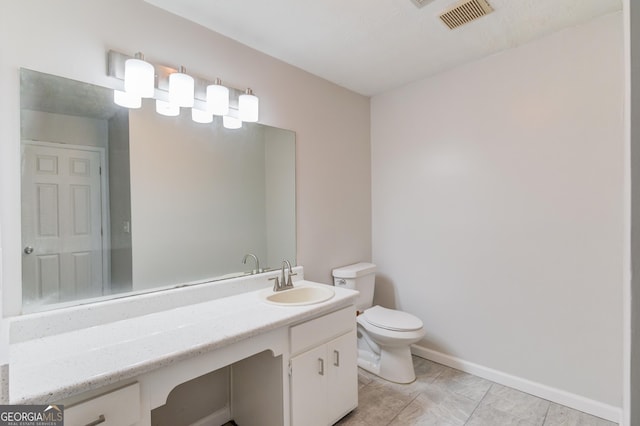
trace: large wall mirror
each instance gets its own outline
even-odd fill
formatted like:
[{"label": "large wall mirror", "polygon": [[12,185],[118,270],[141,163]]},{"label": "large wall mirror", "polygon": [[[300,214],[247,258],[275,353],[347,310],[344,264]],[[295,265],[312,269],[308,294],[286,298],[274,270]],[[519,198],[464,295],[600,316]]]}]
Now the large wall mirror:
[{"label": "large wall mirror", "polygon": [[252,257],[244,264],[245,255],[253,253],[260,261],[260,268],[278,267],[284,258],[295,263],[295,134],[291,131],[246,122],[240,130],[227,130],[218,119],[212,124],[195,124],[186,110],[175,118],[156,114],[151,100],[133,111],[114,105],[112,90],[22,68],[21,73],[22,227],[23,258],[22,271],[23,313],[129,294],[229,278],[251,273],[257,268]]}]

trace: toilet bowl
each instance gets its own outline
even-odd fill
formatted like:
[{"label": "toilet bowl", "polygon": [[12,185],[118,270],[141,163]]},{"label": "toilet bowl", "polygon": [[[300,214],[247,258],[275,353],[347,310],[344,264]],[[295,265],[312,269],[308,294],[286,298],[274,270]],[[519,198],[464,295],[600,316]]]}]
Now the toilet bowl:
[{"label": "toilet bowl", "polygon": [[411,354],[410,345],[417,342],[423,338],[425,334],[422,321],[416,317],[407,313],[378,306],[373,306],[357,317],[358,329],[358,366],[384,379],[398,383],[411,383],[416,379]]},{"label": "toilet bowl", "polygon": [[398,383],[409,383],[415,381],[415,374],[411,354],[410,345],[417,342],[425,336],[422,320],[408,313],[379,306],[372,306],[375,280],[375,265],[368,263],[358,263],[333,270],[334,282],[336,286],[355,289],[359,291],[360,295],[356,301],[356,306],[360,314],[357,318],[358,354],[358,366],[384,379]]}]

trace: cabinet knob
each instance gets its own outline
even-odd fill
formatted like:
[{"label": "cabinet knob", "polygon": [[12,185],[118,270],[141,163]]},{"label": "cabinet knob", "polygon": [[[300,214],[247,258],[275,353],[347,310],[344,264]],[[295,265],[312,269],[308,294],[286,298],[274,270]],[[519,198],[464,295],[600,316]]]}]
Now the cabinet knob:
[{"label": "cabinet knob", "polygon": [[334,366],[335,366],[339,367],[340,363],[340,354],[338,350],[334,350]]},{"label": "cabinet knob", "polygon": [[318,358],[319,364],[319,369],[318,374],[322,376],[324,375],[324,360],[322,358]]}]

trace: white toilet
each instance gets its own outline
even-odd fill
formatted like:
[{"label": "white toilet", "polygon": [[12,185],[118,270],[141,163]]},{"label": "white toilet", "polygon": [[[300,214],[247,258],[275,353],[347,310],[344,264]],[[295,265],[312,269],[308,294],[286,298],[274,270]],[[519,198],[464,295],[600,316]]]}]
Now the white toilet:
[{"label": "white toilet", "polygon": [[333,270],[334,284],[338,287],[354,289],[359,291],[360,295],[356,301],[356,306],[359,312],[364,312],[357,317],[358,353],[358,366],[387,380],[398,383],[409,383],[415,381],[415,376],[410,349],[410,345],[419,341],[425,334],[422,321],[413,315],[400,311],[377,306],[372,307],[375,283],[375,265],[370,263],[359,263],[338,268]]}]

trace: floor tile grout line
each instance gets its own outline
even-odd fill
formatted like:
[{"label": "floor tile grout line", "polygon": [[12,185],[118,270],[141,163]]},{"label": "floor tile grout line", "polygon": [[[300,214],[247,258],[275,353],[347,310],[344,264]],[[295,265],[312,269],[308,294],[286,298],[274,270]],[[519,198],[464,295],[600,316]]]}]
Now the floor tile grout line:
[{"label": "floor tile grout line", "polygon": [[549,402],[547,409],[545,413],[545,415],[541,424],[541,426],[544,426],[546,422],[551,406],[551,401],[546,401]]},{"label": "floor tile grout line", "polygon": [[392,425],[394,420],[398,417],[398,415],[408,407],[411,403],[417,399],[420,394],[420,392],[417,392],[415,396],[397,412],[397,414],[391,419],[387,425],[388,426]]},{"label": "floor tile grout line", "polygon": [[445,369],[441,369],[439,373],[437,374],[436,375],[429,383],[435,383],[436,380],[446,371]]},{"label": "floor tile grout line", "polygon": [[[542,423],[531,423],[531,419],[525,419],[519,416],[515,417],[522,421],[526,421],[531,426],[544,426],[553,421],[554,415],[551,409],[554,404],[567,408],[578,413],[582,416],[586,415],[592,417],[597,417],[590,414],[561,405],[521,390],[498,384],[494,382],[487,381],[490,385],[475,405],[475,406],[467,418],[461,426],[469,426],[472,419],[486,399],[491,391],[497,389],[496,386],[503,387],[543,401],[547,403],[545,414],[538,419]],[[416,382],[429,386],[434,384],[449,369],[458,370],[452,367],[442,366],[446,368],[432,372],[428,371],[421,375],[416,377]],[[409,405],[413,404],[420,395],[424,395],[424,389],[420,388],[405,395],[409,396],[410,400],[401,406],[396,413],[385,426],[393,426],[402,412],[407,409]],[[364,379],[369,380],[365,383],[361,381],[359,390],[375,388],[380,384],[384,389],[389,383],[382,378],[378,383],[377,376],[373,375],[363,375]],[[496,409],[498,411],[505,414],[512,414],[509,410]],[[598,418],[600,420],[604,420],[606,425],[611,426],[617,426],[614,423]],[[363,424],[358,422],[358,417],[357,414],[354,418],[356,424]]]},{"label": "floor tile grout line", "polygon": [[[422,392],[418,390],[413,398],[401,409],[397,412],[397,413],[390,421],[387,425],[388,426],[392,425],[394,420],[412,403],[420,396],[421,393]],[[433,383],[435,380],[444,370],[438,373],[435,378],[431,380],[432,381],[428,383]],[[414,381],[415,382],[419,381],[419,377],[417,375]],[[413,360],[413,355],[412,358]]]},{"label": "floor tile grout line", "polygon": [[487,390],[482,397],[478,402],[473,410],[465,422],[463,426],[467,425],[482,402],[486,397],[495,384],[496,383],[491,383],[491,385]]}]

